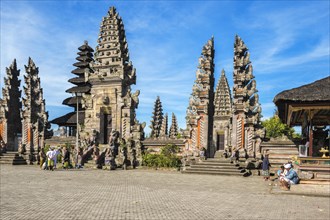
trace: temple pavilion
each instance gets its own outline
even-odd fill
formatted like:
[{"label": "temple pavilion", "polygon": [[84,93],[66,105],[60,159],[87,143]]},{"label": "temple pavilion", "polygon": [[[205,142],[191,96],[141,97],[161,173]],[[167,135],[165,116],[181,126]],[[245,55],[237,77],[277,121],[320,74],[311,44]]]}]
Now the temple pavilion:
[{"label": "temple pavilion", "polygon": [[329,135],[330,121],[330,76],[329,76],[312,83],[288,90],[283,91],[275,96],[274,101],[278,109],[278,114],[283,123],[285,123],[290,126],[301,126],[303,141],[300,147],[301,148],[305,146],[308,148],[305,153],[300,149],[300,157],[298,158],[300,162],[300,170],[312,173],[314,178],[321,179],[326,178],[330,179]]}]

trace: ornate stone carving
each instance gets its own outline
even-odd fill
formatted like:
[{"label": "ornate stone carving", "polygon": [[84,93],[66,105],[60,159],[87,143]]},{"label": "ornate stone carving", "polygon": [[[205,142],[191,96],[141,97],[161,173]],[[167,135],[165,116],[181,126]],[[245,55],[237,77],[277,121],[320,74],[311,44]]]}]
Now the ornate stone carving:
[{"label": "ornate stone carving", "polygon": [[[186,123],[187,125],[186,131],[182,132],[186,135],[187,143],[187,148],[190,150],[195,149],[193,150],[199,151],[199,148],[206,147],[209,153],[211,149],[207,147],[211,144],[212,140],[212,135],[214,104],[213,102],[214,98],[214,43],[213,37],[203,46],[201,56],[198,60],[198,65],[196,73],[196,80],[193,86],[192,90],[192,94],[189,100],[189,105],[187,109]],[[195,135],[198,133],[200,135]]]},{"label": "ornate stone carving", "polygon": [[24,77],[25,82],[25,86],[23,86],[25,95],[23,99],[22,120],[22,144],[25,145],[28,163],[29,162],[31,163],[35,161],[35,154],[40,147],[44,145],[44,139],[48,138],[52,135],[52,131],[49,131],[50,127],[48,120],[48,112],[45,111],[45,101],[43,98],[43,91],[40,84],[39,71],[35,64],[31,58],[29,58],[28,65],[29,66],[25,66],[26,72],[27,73]]},{"label": "ornate stone carving", "polygon": [[22,106],[20,99],[21,95],[21,91],[19,89],[21,81],[18,78],[21,70],[17,69],[16,59],[15,58],[11,65],[6,69],[7,77],[4,78],[4,87],[2,90],[2,99],[0,99],[0,140],[4,141],[4,143],[8,146],[8,150],[14,150],[15,140],[20,133],[22,132],[22,128],[20,110]]}]

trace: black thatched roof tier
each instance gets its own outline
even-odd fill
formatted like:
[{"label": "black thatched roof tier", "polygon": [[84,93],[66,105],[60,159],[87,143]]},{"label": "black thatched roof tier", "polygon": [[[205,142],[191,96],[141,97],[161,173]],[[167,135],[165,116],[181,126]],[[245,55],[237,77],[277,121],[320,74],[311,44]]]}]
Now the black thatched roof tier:
[{"label": "black thatched roof tier", "polygon": [[[76,107],[77,103],[77,97],[75,96],[71,97],[69,97],[65,99],[62,103],[62,104],[74,107]],[[78,104],[81,104],[81,97],[78,97]]]},{"label": "black thatched roof tier", "polygon": [[330,76],[316,81],[312,83],[295,88],[288,90],[286,90],[276,95],[273,102],[276,104],[279,102],[284,101],[306,102],[319,101],[323,102],[328,101],[330,101]]},{"label": "black thatched roof tier", "polygon": [[83,77],[74,77],[76,78],[72,78],[68,80],[69,82],[78,85],[76,84],[81,84],[86,83],[85,80],[85,78]]},{"label": "black thatched roof tier", "polygon": [[305,115],[310,115],[310,112],[313,111],[313,125],[319,126],[330,125],[330,77],[326,77],[309,84],[298,87],[290,90],[286,90],[282,92],[275,96],[274,101],[278,109],[278,115],[283,122],[291,126],[299,126],[303,124],[305,119]]},{"label": "black thatched roof tier", "polygon": [[74,66],[79,67],[85,68],[89,66],[89,62],[77,62],[73,64]]},{"label": "black thatched roof tier", "polygon": [[88,86],[75,86],[77,87],[73,87],[65,91],[68,93],[78,93],[76,92],[81,93],[86,93],[90,91],[90,87]]},{"label": "black thatched roof tier", "polygon": [[76,57],[76,60],[84,62],[89,62],[93,60],[93,59],[87,56],[88,55],[82,55],[84,56],[80,56]]},{"label": "black thatched roof tier", "polygon": [[92,57],[93,54],[91,52],[87,51],[81,51],[76,54],[83,56],[88,55],[90,57]]},{"label": "black thatched roof tier", "polygon": [[[76,112],[73,112],[69,113],[60,117],[53,119],[50,123],[59,125],[60,126],[67,126],[76,127],[77,121],[77,117]],[[79,124],[83,124],[85,116],[84,111],[79,111],[78,120]]]},{"label": "black thatched roof tier", "polygon": [[77,75],[81,75],[85,73],[85,69],[79,68],[74,69],[76,70],[74,70],[70,72]]},{"label": "black thatched roof tier", "polygon": [[78,49],[81,51],[87,51],[94,52],[94,51],[89,45],[85,43],[85,44],[79,47]]}]

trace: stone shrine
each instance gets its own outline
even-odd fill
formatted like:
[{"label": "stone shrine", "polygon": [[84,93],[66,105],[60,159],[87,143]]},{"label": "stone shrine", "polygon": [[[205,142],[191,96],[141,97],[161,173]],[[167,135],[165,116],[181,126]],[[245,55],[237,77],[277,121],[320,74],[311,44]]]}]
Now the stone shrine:
[{"label": "stone shrine", "polygon": [[93,50],[86,41],[79,49],[77,58],[78,62],[74,64],[77,68],[71,72],[79,76],[68,80],[76,86],[66,91],[76,96],[63,101],[64,104],[75,107],[75,111],[59,118],[53,120],[52,122],[61,126],[67,126],[71,128],[69,136],[75,135],[74,129],[76,128],[76,116],[75,112],[77,111],[76,103],[78,98],[80,139],[89,139],[92,135],[96,136],[98,144],[108,144],[111,131],[114,130],[119,132],[121,138],[126,139],[142,140],[144,137],[143,129],[145,125],[138,122],[135,111],[138,108],[140,91],[132,92],[130,86],[136,83],[136,71],[129,58],[128,45],[126,39],[124,25],[122,19],[116,11],[115,7],[111,7],[106,15],[101,21],[100,31],[94,55],[94,60],[92,54]]},{"label": "stone shrine", "polygon": [[193,86],[193,91],[189,101],[189,105],[186,118],[187,122],[187,127],[184,134],[186,140],[185,147],[186,153],[192,155],[199,155],[199,152],[206,148],[207,157],[214,157],[217,152],[221,154],[226,149],[232,148],[239,149],[244,157],[255,157],[260,156],[260,146],[263,134],[260,120],[261,116],[261,108],[254,78],[252,66],[248,49],[240,37],[236,36],[234,47],[234,76],[233,98],[231,94],[227,79],[223,69],[214,95],[214,66],[213,62],[214,58],[214,43],[213,38],[207,42],[202,51],[202,55],[199,60],[199,65],[196,74],[196,80]]},{"label": "stone shrine", "polygon": [[5,86],[2,90],[2,99],[0,99],[0,140],[4,142],[7,146],[7,150],[18,150],[18,137],[22,132],[22,126],[20,114],[20,109],[22,108],[22,104],[20,99],[21,95],[21,91],[19,89],[21,81],[18,79],[21,71],[17,69],[16,59],[15,58],[11,65],[7,69],[6,67],[7,78],[4,78],[4,82]]},{"label": "stone shrine", "polygon": [[50,130],[50,124],[48,121],[48,112],[46,112],[45,101],[43,98],[43,91],[40,84],[39,70],[31,58],[29,58],[27,66],[25,66],[26,75],[24,77],[25,86],[23,88],[25,97],[20,100],[21,96],[21,92],[19,89],[21,81],[18,79],[20,70],[17,69],[16,59],[14,60],[11,66],[7,70],[7,78],[5,78],[5,88],[3,88],[3,99],[0,99],[0,139],[7,147],[7,151],[18,151],[30,164],[37,160],[36,155],[40,149],[44,146],[44,141],[52,136],[52,130]]},{"label": "stone shrine", "polygon": [[189,105],[187,109],[187,113],[186,120],[187,128],[185,133],[186,141],[186,150],[191,151],[198,151],[203,148],[207,149],[209,155],[211,154],[212,148],[212,135],[214,107],[213,105],[214,95],[214,41],[213,36],[203,47],[202,51],[201,56],[198,61],[199,64],[196,73],[196,79],[192,89],[192,94],[189,101]]},{"label": "stone shrine", "polygon": [[35,64],[31,58],[29,58],[28,64],[25,68],[27,74],[24,76],[25,86],[23,87],[24,91],[25,97],[22,98],[23,107],[21,112],[22,120],[22,143],[25,148],[25,154],[27,157],[28,163],[33,163],[36,159],[35,155],[44,145],[44,139],[52,137],[52,131],[48,131],[50,128],[50,124],[48,121],[48,113],[45,109],[45,101],[43,98],[43,89],[41,88],[39,75],[39,68]]}]

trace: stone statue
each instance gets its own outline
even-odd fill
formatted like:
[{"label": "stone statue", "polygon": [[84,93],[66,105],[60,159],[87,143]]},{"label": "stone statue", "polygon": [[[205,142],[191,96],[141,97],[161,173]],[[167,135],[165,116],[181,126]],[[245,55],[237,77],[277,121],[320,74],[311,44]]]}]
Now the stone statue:
[{"label": "stone statue", "polygon": [[138,97],[140,93],[140,90],[138,90],[133,94],[131,96],[135,103],[135,107],[136,109],[139,103],[139,98]]},{"label": "stone statue", "polygon": [[19,141],[18,148],[18,152],[21,156],[22,155],[25,153],[25,145],[22,144],[22,141]]},{"label": "stone statue", "polygon": [[109,151],[110,161],[110,169],[112,170],[116,169],[116,164],[115,159],[118,153],[118,144],[119,132],[114,129],[113,129],[110,134],[109,141],[109,147],[110,153]]}]

